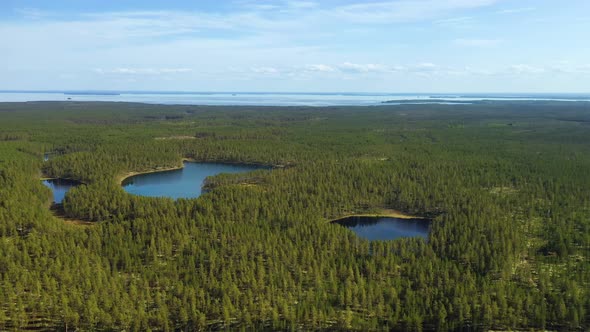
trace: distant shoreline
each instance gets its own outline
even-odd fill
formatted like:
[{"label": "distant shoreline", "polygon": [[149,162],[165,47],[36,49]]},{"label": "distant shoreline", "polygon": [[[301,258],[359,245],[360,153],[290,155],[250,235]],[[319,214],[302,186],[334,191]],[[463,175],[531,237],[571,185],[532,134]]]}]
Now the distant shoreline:
[{"label": "distant shoreline", "polygon": [[225,106],[247,106],[260,107],[267,106],[272,107],[287,106],[310,107],[353,106],[372,106],[402,104],[456,104],[500,102],[566,102],[590,102],[590,93],[569,93],[527,94],[521,93],[507,94],[486,93],[471,94],[465,93],[449,94],[427,93],[394,93],[316,92],[213,92],[129,91],[88,90],[72,91],[34,91],[0,90],[0,103],[5,102],[116,102],[139,103],[155,105]]},{"label": "distant shoreline", "polygon": [[194,159],[188,158],[182,158],[180,166],[169,167],[159,168],[155,168],[143,171],[131,171],[124,173],[120,175],[115,178],[117,182],[121,185],[123,185],[123,182],[129,178],[139,175],[180,170],[184,168],[184,163],[213,163],[235,165],[254,165],[263,167],[276,168],[284,168],[288,166],[284,165],[276,165],[270,166],[262,164],[255,163],[239,162],[215,161],[202,161]]},{"label": "distant shoreline", "polygon": [[79,96],[95,96],[93,95],[100,96],[118,96],[121,94],[120,93],[100,92],[63,92],[64,95]]},{"label": "distant shoreline", "polygon": [[385,217],[403,219],[421,219],[425,220],[429,218],[407,214],[397,210],[391,209],[381,209],[374,213],[352,213],[340,216],[336,218],[330,219],[329,218],[329,222],[333,222],[342,219],[352,217]]},{"label": "distant shoreline", "polygon": [[184,164],[185,160],[183,160],[183,162],[181,166],[170,167],[160,168],[156,168],[148,170],[142,171],[130,171],[116,177],[116,181],[121,185],[123,185],[123,182],[129,178],[130,178],[137,175],[147,174],[161,172],[165,172],[179,170],[184,168]]}]

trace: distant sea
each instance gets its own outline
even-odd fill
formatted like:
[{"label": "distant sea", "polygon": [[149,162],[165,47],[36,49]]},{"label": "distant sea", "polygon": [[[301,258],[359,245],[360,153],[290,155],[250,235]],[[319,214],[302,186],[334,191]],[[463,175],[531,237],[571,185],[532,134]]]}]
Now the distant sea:
[{"label": "distant sea", "polygon": [[486,100],[509,100],[570,101],[590,101],[590,94],[508,94],[493,93],[489,94],[481,93],[432,94],[424,93],[319,93],[271,92],[185,92],[131,91],[11,91],[5,90],[0,92],[0,102],[60,101],[91,101],[130,102],[158,104],[207,105],[298,106],[356,106],[379,105],[387,101],[391,104],[404,103],[414,103],[418,104],[439,103],[447,104],[464,103]]}]

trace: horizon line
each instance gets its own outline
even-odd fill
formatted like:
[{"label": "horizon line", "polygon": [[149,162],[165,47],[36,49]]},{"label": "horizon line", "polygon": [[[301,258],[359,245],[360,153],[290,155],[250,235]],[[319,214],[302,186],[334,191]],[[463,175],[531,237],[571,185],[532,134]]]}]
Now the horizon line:
[{"label": "horizon line", "polygon": [[419,92],[411,91],[407,92],[359,91],[253,91],[231,90],[214,90],[210,91],[204,90],[197,90],[193,91],[189,90],[125,90],[93,89],[50,89],[46,90],[42,89],[0,89],[0,93],[61,93],[65,94],[70,93],[119,93],[142,94],[149,93],[176,94],[357,94],[396,95],[427,94],[442,95],[449,94],[456,95],[460,94],[467,95],[473,95],[484,94],[497,95],[501,94],[508,95],[531,94],[547,95],[554,94],[570,95],[575,94],[590,95],[590,92],[575,92],[571,91],[565,92],[528,92],[524,91],[514,92],[493,92],[489,91],[469,92],[462,92],[458,91],[450,92],[437,92],[433,91],[423,92]]}]

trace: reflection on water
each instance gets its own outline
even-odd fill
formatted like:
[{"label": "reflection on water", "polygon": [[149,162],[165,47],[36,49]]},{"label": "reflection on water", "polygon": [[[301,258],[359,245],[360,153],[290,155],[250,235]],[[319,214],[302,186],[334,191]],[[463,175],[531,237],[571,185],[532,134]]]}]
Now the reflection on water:
[{"label": "reflection on water", "polygon": [[430,221],[426,219],[404,219],[388,217],[374,217],[354,216],[333,221],[335,223],[348,228],[355,232],[359,236],[371,240],[391,240],[403,237],[420,237],[427,239],[430,225]]},{"label": "reflection on water", "polygon": [[222,173],[235,173],[248,172],[266,167],[251,165],[241,165],[214,163],[202,163],[186,162],[183,169],[143,174],[133,176],[124,180],[122,184],[124,189],[129,193],[142,196],[159,197],[169,197],[174,199],[183,198],[194,198],[199,197],[202,193],[203,182],[206,177],[216,175]]},{"label": "reflection on water", "polygon": [[47,180],[43,180],[42,183],[53,191],[53,203],[62,203],[63,200],[67,191],[73,187],[74,187],[80,184],[75,181],[63,179],[51,179]]}]

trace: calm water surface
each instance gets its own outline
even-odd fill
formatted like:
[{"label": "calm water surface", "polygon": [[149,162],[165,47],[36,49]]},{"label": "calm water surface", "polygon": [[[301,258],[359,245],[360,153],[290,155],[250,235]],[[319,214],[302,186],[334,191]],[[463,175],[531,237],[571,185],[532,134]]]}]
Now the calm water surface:
[{"label": "calm water surface", "polygon": [[349,228],[359,236],[371,241],[376,240],[392,240],[404,237],[420,237],[427,239],[429,232],[430,221],[425,219],[403,219],[388,217],[368,217],[354,216],[333,221],[342,226]]},{"label": "calm water surface", "polygon": [[222,173],[236,173],[247,172],[259,169],[263,169],[267,167],[251,165],[240,165],[216,163],[203,163],[185,162],[183,169],[136,175],[125,179],[122,184],[125,191],[135,195],[155,197],[169,197],[174,199],[183,198],[194,198],[199,197],[202,193],[203,182],[206,177],[216,175]]},{"label": "calm water surface", "polygon": [[0,90],[0,102],[51,101],[92,101],[133,102],[163,104],[210,105],[255,105],[278,106],[328,106],[345,105],[354,106],[379,105],[385,101],[396,101],[421,100],[418,104],[426,103],[432,98],[440,101],[434,103],[450,103],[458,101],[500,100],[531,100],[590,101],[590,95],[586,94],[465,94],[461,93],[451,94],[421,93],[327,93],[251,92],[181,92],[135,91],[110,91],[106,92],[88,91],[12,91]]},{"label": "calm water surface", "polygon": [[80,184],[78,182],[64,179],[51,179],[47,180],[43,180],[42,183],[51,189],[53,193],[53,203],[62,203],[63,200],[67,191],[73,187],[74,187]]}]

